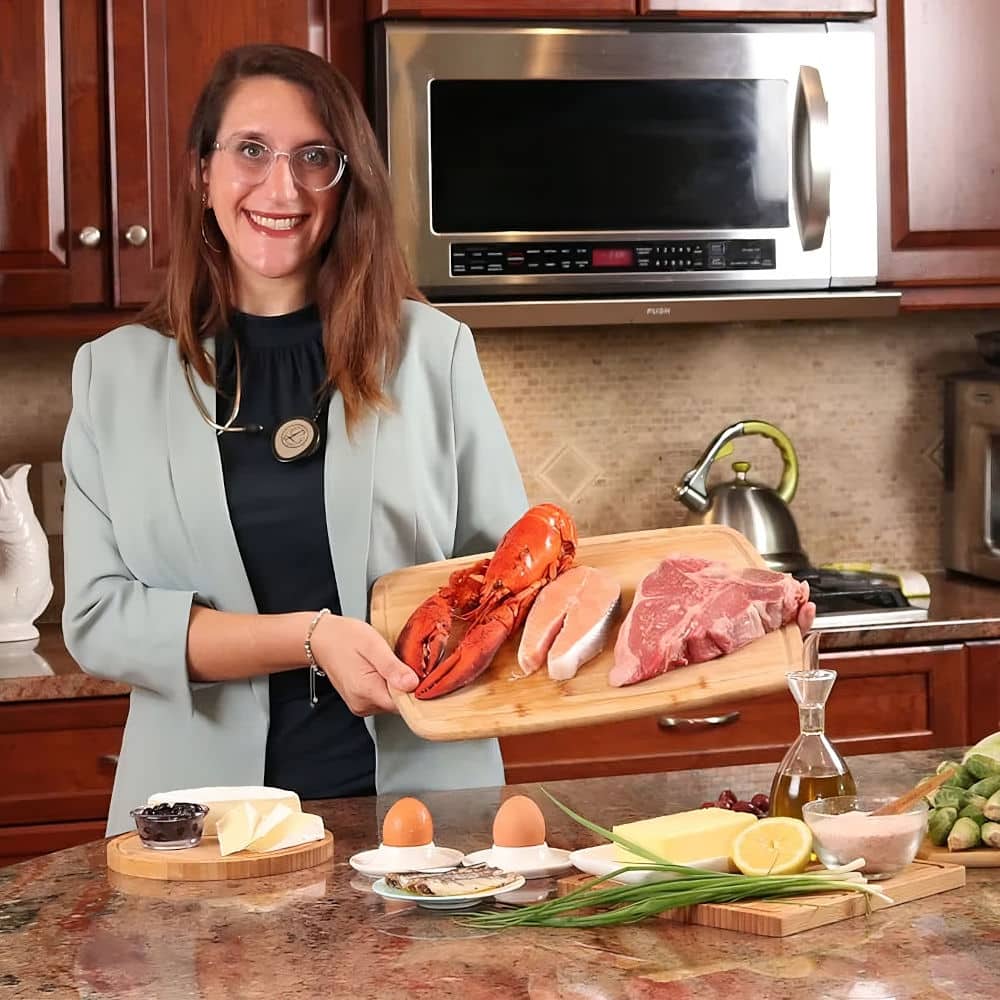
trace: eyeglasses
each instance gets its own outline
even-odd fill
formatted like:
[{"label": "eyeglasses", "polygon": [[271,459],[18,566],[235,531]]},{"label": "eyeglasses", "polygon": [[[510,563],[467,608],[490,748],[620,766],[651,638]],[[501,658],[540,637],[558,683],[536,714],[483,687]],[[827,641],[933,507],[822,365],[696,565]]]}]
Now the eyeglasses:
[{"label": "eyeglasses", "polygon": [[226,154],[234,168],[245,182],[255,184],[263,182],[268,176],[278,157],[287,157],[291,174],[297,185],[314,192],[320,192],[332,188],[341,180],[347,165],[347,155],[334,147],[326,145],[310,145],[301,147],[290,152],[274,150],[259,140],[244,138],[233,138],[221,143],[216,141],[212,148]]}]

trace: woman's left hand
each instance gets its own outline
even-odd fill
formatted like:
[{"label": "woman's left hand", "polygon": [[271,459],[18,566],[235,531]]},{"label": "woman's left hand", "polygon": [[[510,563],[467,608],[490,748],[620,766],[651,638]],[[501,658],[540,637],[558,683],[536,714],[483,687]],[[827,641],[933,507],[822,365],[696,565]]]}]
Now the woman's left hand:
[{"label": "woman's left hand", "polygon": [[797,618],[797,624],[803,637],[809,632],[813,625],[816,615],[816,607],[815,603],[808,601],[800,607]]}]

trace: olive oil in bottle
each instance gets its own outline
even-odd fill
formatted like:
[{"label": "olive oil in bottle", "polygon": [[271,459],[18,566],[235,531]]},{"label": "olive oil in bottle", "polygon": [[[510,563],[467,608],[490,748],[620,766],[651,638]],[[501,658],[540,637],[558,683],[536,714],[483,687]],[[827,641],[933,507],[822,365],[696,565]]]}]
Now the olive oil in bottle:
[{"label": "olive oil in bottle", "polygon": [[825,734],[825,705],[836,678],[836,672],[828,668],[790,672],[787,676],[788,685],[799,707],[800,734],[786,753],[775,774],[770,792],[770,815],[802,818],[802,806],[811,800],[841,795],[856,795],[856,785],[844,760]]}]

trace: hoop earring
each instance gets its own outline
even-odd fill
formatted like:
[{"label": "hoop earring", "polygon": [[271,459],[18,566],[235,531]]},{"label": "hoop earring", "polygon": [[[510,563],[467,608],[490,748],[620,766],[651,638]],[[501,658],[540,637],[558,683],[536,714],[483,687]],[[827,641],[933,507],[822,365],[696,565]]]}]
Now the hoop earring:
[{"label": "hoop earring", "polygon": [[208,209],[207,202],[207,194],[203,192],[202,197],[202,209],[200,223],[201,234],[203,241],[209,250],[217,254],[222,254],[224,251],[212,245],[207,236],[205,228],[205,214]]}]

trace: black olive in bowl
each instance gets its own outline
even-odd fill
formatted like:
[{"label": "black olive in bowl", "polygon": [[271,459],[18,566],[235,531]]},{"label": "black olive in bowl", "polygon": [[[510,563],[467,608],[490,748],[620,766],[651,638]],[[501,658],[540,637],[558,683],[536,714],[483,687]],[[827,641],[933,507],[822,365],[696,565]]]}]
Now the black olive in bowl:
[{"label": "black olive in bowl", "polygon": [[173,850],[196,846],[201,841],[208,808],[199,804],[178,802],[174,803],[165,803],[133,809],[130,814],[134,819],[142,844],[147,847],[162,850]]}]

